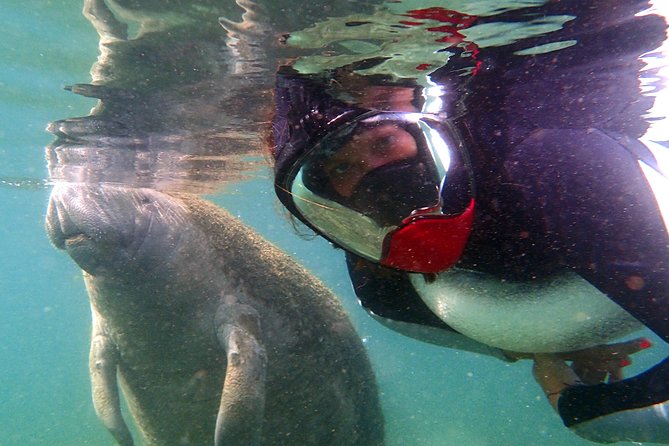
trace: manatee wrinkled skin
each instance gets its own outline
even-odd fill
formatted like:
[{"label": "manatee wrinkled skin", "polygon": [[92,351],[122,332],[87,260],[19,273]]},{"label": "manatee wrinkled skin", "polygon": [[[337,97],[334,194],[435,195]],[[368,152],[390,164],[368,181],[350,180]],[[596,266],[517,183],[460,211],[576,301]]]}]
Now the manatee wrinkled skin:
[{"label": "manatee wrinkled skin", "polygon": [[122,446],[135,444],[121,416],[117,378],[131,413],[147,445],[379,445],[383,444],[383,423],[374,376],[365,351],[350,322],[330,291],[290,258],[221,209],[197,197],[107,185],[61,184],[55,185],[50,198],[46,226],[50,239],[83,269],[92,308],[93,325],[90,358],[93,401],[97,415]]}]

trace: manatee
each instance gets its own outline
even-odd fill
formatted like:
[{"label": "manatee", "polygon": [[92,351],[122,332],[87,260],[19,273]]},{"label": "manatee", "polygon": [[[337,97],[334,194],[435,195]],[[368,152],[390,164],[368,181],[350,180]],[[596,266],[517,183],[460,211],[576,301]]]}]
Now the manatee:
[{"label": "manatee", "polygon": [[59,183],[52,190],[46,220],[47,233],[55,246],[65,250],[83,271],[92,310],[90,368],[93,402],[97,415],[121,446],[134,445],[132,436],[120,412],[121,392],[146,445],[383,445],[383,423],[374,374],[361,341],[335,296],[317,279],[288,256],[225,211],[198,196],[107,184]]}]

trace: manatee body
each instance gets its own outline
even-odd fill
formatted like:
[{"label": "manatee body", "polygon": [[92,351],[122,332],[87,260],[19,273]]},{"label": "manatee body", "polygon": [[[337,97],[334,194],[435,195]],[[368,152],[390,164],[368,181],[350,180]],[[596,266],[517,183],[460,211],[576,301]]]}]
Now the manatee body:
[{"label": "manatee body", "polygon": [[98,416],[122,446],[134,444],[120,411],[117,379],[134,420],[148,445],[383,445],[383,422],[373,372],[361,342],[338,302],[327,288],[294,261],[223,210],[194,196],[159,193],[155,190],[65,183],[56,185],[51,195],[46,226],[53,244],[65,250],[83,270],[91,304],[93,324],[90,360],[93,400]]}]

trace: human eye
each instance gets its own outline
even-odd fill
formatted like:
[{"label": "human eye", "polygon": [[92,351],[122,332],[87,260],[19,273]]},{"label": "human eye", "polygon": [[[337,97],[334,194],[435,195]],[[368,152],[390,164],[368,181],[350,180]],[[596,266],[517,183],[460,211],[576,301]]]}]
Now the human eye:
[{"label": "human eye", "polygon": [[342,161],[334,165],[330,168],[330,174],[333,175],[343,175],[350,171],[351,167],[351,163]]}]

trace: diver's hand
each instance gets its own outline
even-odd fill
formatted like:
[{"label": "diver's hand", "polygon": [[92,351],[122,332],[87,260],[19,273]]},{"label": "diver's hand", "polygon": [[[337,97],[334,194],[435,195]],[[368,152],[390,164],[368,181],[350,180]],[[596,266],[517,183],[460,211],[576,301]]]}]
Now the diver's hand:
[{"label": "diver's hand", "polygon": [[[557,409],[557,401],[562,391],[568,387],[581,384],[596,384],[604,382],[612,382],[623,379],[622,369],[631,363],[630,355],[650,347],[650,343],[645,337],[614,344],[597,346],[586,349],[570,352],[550,354],[534,354],[533,372],[535,379],[541,386],[553,407]],[[572,361],[571,367],[566,363]]]},{"label": "diver's hand", "polygon": [[559,354],[534,354],[533,374],[535,379],[541,387],[552,406],[557,412],[557,402],[562,391],[568,387],[582,383],[578,376]]},{"label": "diver's hand", "polygon": [[631,364],[631,355],[645,349],[649,348],[652,344],[645,338],[637,338],[632,340],[613,344],[609,344],[597,346],[577,351],[560,354],[561,358],[566,361],[572,361],[571,369],[573,370],[583,384],[598,384],[604,382],[615,382],[623,379],[623,368]]}]

